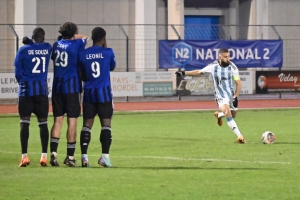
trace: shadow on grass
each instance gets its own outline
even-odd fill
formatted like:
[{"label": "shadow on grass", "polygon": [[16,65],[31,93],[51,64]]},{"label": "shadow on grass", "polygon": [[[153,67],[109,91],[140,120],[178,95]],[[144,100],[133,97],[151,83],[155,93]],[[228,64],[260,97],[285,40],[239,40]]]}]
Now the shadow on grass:
[{"label": "shadow on grass", "polygon": [[300,142],[276,142],[273,144],[270,145],[288,145],[293,144],[300,145]]},{"label": "shadow on grass", "polygon": [[[101,170],[101,169],[105,170],[120,169],[129,169],[152,170],[224,170],[228,171],[241,170],[249,171],[260,170],[278,170],[275,168],[248,168],[250,167],[244,168],[239,167],[233,168],[235,167],[229,168],[225,168],[219,167],[221,168],[203,167],[192,167],[176,166],[172,167],[170,166],[162,167],[164,166],[158,167],[160,166],[154,167],[149,167],[145,166],[137,167],[127,167],[115,166],[111,168],[106,168],[95,166],[91,166],[87,168],[84,169],[97,169]],[[76,168],[78,168],[77,166]]]}]

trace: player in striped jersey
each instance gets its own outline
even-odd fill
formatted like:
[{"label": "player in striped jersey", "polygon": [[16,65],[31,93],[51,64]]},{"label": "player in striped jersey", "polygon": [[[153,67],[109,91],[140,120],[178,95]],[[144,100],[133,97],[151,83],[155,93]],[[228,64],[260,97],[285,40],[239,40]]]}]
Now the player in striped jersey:
[{"label": "player in striped jersey", "polygon": [[190,76],[195,76],[200,75],[206,73],[211,73],[213,78],[215,91],[215,99],[218,105],[221,112],[216,111],[215,116],[217,117],[219,126],[223,125],[222,124],[222,117],[226,117],[228,125],[232,131],[236,134],[238,143],[245,143],[245,139],[240,132],[234,119],[237,113],[238,107],[238,97],[240,93],[241,89],[241,82],[239,77],[239,73],[238,69],[234,63],[230,61],[230,55],[228,49],[223,49],[223,48],[219,50],[219,60],[212,63],[208,65],[201,70],[185,71],[179,71],[175,73],[179,76],[185,75]]},{"label": "player in striped jersey", "polygon": [[99,164],[105,167],[112,167],[109,156],[109,150],[112,142],[111,127],[111,120],[113,113],[113,98],[111,90],[110,75],[110,71],[114,70],[116,65],[114,52],[111,48],[107,48],[106,37],[106,33],[104,29],[100,27],[95,27],[92,31],[93,46],[86,49],[80,53],[80,63],[82,70],[82,78],[84,82],[83,114],[84,120],[80,138],[82,157],[82,167],[86,167],[89,165],[87,153],[91,135],[91,131],[96,114],[99,116],[101,125],[100,141],[102,146],[102,155],[98,161]]},{"label": "player in striped jersey", "polygon": [[80,94],[82,91],[81,81],[79,75],[78,58],[79,52],[85,48],[87,37],[82,35],[78,35],[78,29],[75,23],[69,22],[65,22],[60,28],[59,32],[63,38],[53,43],[53,52],[51,58],[53,60],[54,68],[54,76],[52,92],[52,102],[54,119],[54,123],[51,132],[51,142],[50,144],[51,158],[50,162],[52,166],[59,166],[57,159],[57,149],[64,117],[64,114],[67,114],[68,121],[67,138],[67,156],[63,164],[70,166],[75,166],[74,154],[76,146],[76,135],[77,119],[80,115],[81,108],[80,107]]},{"label": "player in striped jersey", "polygon": [[32,36],[34,43],[26,37],[27,42],[25,43],[23,38],[24,44],[29,44],[20,48],[17,54],[14,62],[15,70],[15,76],[19,84],[18,101],[18,109],[20,117],[20,137],[22,153],[22,158],[19,167],[25,167],[31,163],[27,155],[29,133],[30,117],[33,112],[37,117],[40,130],[40,135],[42,147],[42,153],[40,161],[40,166],[47,166],[47,153],[49,134],[47,122],[49,108],[48,97],[48,89],[47,78],[49,62],[52,48],[50,44],[44,42],[45,32],[42,28],[35,28]]}]

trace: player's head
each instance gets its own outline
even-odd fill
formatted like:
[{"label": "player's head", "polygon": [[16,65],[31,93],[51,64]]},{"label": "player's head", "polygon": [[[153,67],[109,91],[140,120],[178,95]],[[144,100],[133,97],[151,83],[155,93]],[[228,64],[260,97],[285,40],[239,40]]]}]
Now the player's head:
[{"label": "player's head", "polygon": [[229,66],[230,62],[230,54],[228,49],[222,48],[219,50],[219,62],[221,66],[225,67]]},{"label": "player's head", "polygon": [[93,41],[93,44],[96,44],[97,43],[102,46],[105,43],[106,39],[106,32],[103,28],[99,27],[95,27],[92,31],[92,35],[91,37]]},{"label": "player's head", "polygon": [[38,27],[34,29],[33,32],[32,38],[36,43],[40,43],[44,42],[45,34],[45,32],[42,28]]},{"label": "player's head", "polygon": [[60,25],[59,33],[62,35],[63,39],[70,39],[74,37],[78,32],[78,30],[77,25],[71,22],[68,22],[64,23],[61,27]]}]

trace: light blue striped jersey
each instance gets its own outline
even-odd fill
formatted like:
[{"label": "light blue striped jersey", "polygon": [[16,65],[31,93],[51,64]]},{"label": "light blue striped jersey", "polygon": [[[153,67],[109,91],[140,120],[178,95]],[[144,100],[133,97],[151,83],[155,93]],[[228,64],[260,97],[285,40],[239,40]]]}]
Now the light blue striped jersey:
[{"label": "light blue striped jersey", "polygon": [[235,83],[233,77],[239,77],[239,73],[238,69],[234,63],[232,62],[231,61],[229,66],[225,67],[220,66],[218,61],[216,61],[208,65],[201,70],[204,73],[211,73],[214,81],[215,93],[215,97],[218,98],[227,98],[231,99],[234,94]]}]

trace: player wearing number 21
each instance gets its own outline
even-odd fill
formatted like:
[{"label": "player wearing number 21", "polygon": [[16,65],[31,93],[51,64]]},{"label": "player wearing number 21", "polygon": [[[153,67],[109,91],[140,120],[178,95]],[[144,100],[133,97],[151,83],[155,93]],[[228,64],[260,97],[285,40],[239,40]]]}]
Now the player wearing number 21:
[{"label": "player wearing number 21", "polygon": [[19,167],[25,167],[31,163],[27,155],[30,119],[32,113],[34,113],[37,117],[40,130],[40,135],[42,147],[42,153],[40,161],[40,166],[47,166],[47,153],[49,134],[47,122],[49,108],[48,97],[48,91],[47,78],[49,62],[52,48],[49,43],[44,42],[45,36],[45,31],[41,28],[34,28],[32,38],[34,42],[31,41],[27,38],[29,42],[25,46],[21,47],[17,53],[14,63],[15,69],[15,76],[19,84],[18,103],[18,108],[20,119],[20,137],[22,153],[21,161]]},{"label": "player wearing number 21", "polygon": [[57,159],[57,151],[64,115],[65,113],[67,116],[68,127],[67,132],[67,156],[63,163],[72,168],[75,164],[74,154],[76,146],[76,137],[77,119],[80,115],[81,110],[80,107],[80,94],[82,91],[81,81],[79,75],[78,58],[79,52],[85,48],[88,36],[78,35],[77,25],[71,22],[66,22],[60,27],[59,32],[63,38],[54,43],[51,59],[53,60],[54,70],[54,75],[52,93],[52,101],[54,120],[54,124],[51,131],[51,142],[50,144],[51,158],[50,162],[52,166],[59,166]]},{"label": "player wearing number 21", "polygon": [[101,125],[100,140],[102,147],[102,154],[97,163],[105,167],[112,167],[109,156],[109,151],[112,140],[111,127],[111,120],[113,113],[113,98],[111,90],[110,75],[110,71],[114,70],[116,65],[115,56],[113,51],[111,48],[107,48],[106,35],[106,31],[100,27],[95,27],[92,31],[93,46],[86,49],[80,52],[79,61],[82,71],[82,78],[84,82],[83,115],[84,120],[80,138],[81,151],[82,155],[82,167],[86,167],[89,165],[87,153],[89,142],[90,144],[91,132],[95,116],[99,116]]}]

